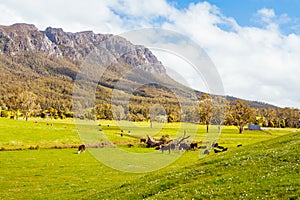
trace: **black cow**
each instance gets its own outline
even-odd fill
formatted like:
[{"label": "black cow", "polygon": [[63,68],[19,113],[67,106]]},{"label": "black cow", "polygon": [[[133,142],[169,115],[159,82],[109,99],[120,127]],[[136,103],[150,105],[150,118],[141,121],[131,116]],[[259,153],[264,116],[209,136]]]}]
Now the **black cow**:
[{"label": "black cow", "polygon": [[147,139],[143,138],[141,138],[140,141],[140,143],[146,143]]},{"label": "black cow", "polygon": [[162,152],[162,153],[167,150],[167,152],[168,150],[170,155],[171,145],[164,146],[162,145],[161,144],[160,148]]},{"label": "black cow", "polygon": [[130,148],[135,145],[131,144],[127,144],[128,148]]},{"label": "black cow", "polygon": [[194,150],[198,148],[198,144],[196,143],[191,143],[190,145],[190,149]]},{"label": "black cow", "polygon": [[222,152],[222,150],[214,149],[215,154],[216,153],[218,153]]},{"label": "black cow", "polygon": [[218,147],[218,143],[212,143],[212,147]]},{"label": "black cow", "polygon": [[209,150],[207,148],[204,152],[205,155],[208,155],[209,154]]},{"label": "black cow", "polygon": [[175,150],[176,146],[175,144],[171,143],[170,146],[171,150]]},{"label": "black cow", "polygon": [[227,151],[229,149],[226,147],[221,151]]},{"label": "black cow", "polygon": [[189,148],[189,146],[185,143],[180,143],[179,146],[179,150],[188,150]]},{"label": "black cow", "polygon": [[238,144],[237,147],[242,147],[242,144]]},{"label": "black cow", "polygon": [[84,144],[83,144],[79,146],[78,149],[78,154],[80,154],[80,153],[85,151],[86,148]]}]

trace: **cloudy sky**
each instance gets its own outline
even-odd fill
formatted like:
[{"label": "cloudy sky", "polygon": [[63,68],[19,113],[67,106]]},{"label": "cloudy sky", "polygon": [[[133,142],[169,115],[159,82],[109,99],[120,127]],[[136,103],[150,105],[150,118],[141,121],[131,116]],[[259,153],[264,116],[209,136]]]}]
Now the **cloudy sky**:
[{"label": "cloudy sky", "polygon": [[[262,101],[284,107],[295,107],[300,108],[300,56],[300,0],[245,0],[241,1],[231,0],[186,1],[148,0],[66,0],[62,1],[56,0],[0,0],[0,9],[1,15],[0,24],[5,25],[21,22],[34,24],[42,30],[49,26],[62,28],[66,31],[73,32],[87,30],[92,30],[97,33],[110,33],[119,34],[136,29],[156,27],[174,31],[189,37],[204,49],[213,62],[222,80],[226,94],[246,99]],[[195,76],[191,73],[187,73],[187,81],[192,87],[206,90],[197,82],[199,77]],[[165,65],[172,65],[175,60],[172,56],[159,54]],[[175,70],[184,64],[173,66]]]}]

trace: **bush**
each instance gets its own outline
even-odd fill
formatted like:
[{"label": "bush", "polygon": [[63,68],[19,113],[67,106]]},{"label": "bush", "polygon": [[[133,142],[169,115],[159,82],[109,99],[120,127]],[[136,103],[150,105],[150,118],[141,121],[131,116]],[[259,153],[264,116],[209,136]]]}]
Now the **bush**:
[{"label": "bush", "polygon": [[47,114],[45,111],[40,114],[41,118],[46,118]]},{"label": "bush", "polygon": [[3,117],[7,118],[9,115],[8,111],[6,110],[2,110],[1,113],[1,117]]}]

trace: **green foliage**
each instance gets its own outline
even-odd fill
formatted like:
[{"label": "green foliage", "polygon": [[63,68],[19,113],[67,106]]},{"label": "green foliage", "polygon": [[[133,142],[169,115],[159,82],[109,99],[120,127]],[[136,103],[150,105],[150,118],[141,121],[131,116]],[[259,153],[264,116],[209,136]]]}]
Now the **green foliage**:
[{"label": "green foliage", "polygon": [[174,118],[175,118],[173,114],[169,114],[168,117],[167,122],[168,120],[168,123],[174,122]]},{"label": "green foliage", "polygon": [[[72,97],[74,82],[81,60],[71,60],[67,58],[59,57],[52,55],[46,55],[40,52],[23,51],[13,56],[8,54],[0,54],[0,66],[1,70],[0,79],[0,105],[3,110],[7,110],[18,119],[19,116],[18,111],[23,117],[36,116],[46,117],[49,114],[51,118],[60,119],[66,117],[73,117],[72,108]],[[226,102],[223,98],[207,94],[197,93],[199,101],[199,108],[192,106],[186,106],[185,111],[181,110],[177,97],[168,88],[153,84],[147,85],[136,89],[130,96],[129,106],[125,100],[128,96],[125,85],[123,90],[113,90],[116,82],[130,67],[123,63],[119,63],[119,65],[110,67],[100,80],[95,92],[95,104],[89,103],[82,105],[82,113],[79,117],[83,119],[107,119],[109,120],[114,118],[111,104],[112,90],[117,100],[116,105],[119,106],[115,114],[115,118],[134,121],[146,121],[150,119],[150,109],[155,105],[160,105],[164,110],[163,115],[159,119],[165,118],[171,122],[183,121],[190,122],[200,122],[208,126],[211,124],[224,124],[229,125],[238,124],[236,117],[232,112],[233,98],[227,97],[230,102]],[[277,127],[299,127],[300,113],[298,109],[286,108],[277,108],[263,104],[246,101],[250,103],[250,107],[263,107],[256,110],[256,116],[260,116],[265,118],[263,125],[269,126],[273,126],[271,122]],[[83,98],[79,96],[80,102],[85,102]],[[130,109],[125,109],[127,105]],[[48,110],[45,116],[45,110]],[[92,113],[90,109],[94,109]],[[216,103],[219,101],[223,103]]]},{"label": "green foliage", "polygon": [[234,118],[235,122],[239,129],[239,133],[242,133],[243,131],[244,126],[246,125],[253,120],[254,114],[253,116],[253,112],[250,107],[248,103],[244,101],[240,100],[235,100],[233,103],[232,110],[232,114]]},{"label": "green foliage", "polygon": [[9,112],[6,110],[1,110],[1,117],[3,117],[7,118],[9,116]]}]

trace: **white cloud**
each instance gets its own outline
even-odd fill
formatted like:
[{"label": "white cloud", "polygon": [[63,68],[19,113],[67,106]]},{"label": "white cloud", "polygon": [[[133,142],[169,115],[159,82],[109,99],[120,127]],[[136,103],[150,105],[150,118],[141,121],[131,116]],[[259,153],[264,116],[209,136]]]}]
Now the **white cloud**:
[{"label": "white cloud", "polygon": [[[65,30],[72,31],[93,30],[97,32],[118,34],[135,28],[160,27],[178,32],[191,38],[204,48],[215,64],[221,76],[227,94],[243,98],[264,101],[281,106],[292,106],[300,108],[300,94],[300,80],[298,76],[300,72],[300,36],[296,34],[284,34],[281,30],[281,26],[292,21],[286,14],[277,15],[273,9],[263,8],[254,13],[255,20],[259,23],[257,27],[247,27],[241,26],[232,18],[223,15],[220,9],[206,2],[191,4],[187,9],[178,9],[164,0],[155,0],[151,1],[141,0],[108,0],[100,1],[96,0],[84,1],[67,0],[63,1],[56,0],[50,1],[42,0],[38,1],[32,0],[12,0],[8,1],[0,0],[0,10],[3,16],[0,20],[0,24],[10,24],[22,21],[35,24],[42,30],[48,26],[61,27]],[[190,84],[198,81],[193,80],[192,73],[187,73],[187,79]],[[181,67],[174,64],[174,69]]]},{"label": "white cloud", "polygon": [[275,16],[275,13],[273,9],[270,9],[265,8],[258,10],[257,13],[261,18],[262,20],[269,23],[270,21],[271,23],[272,18],[276,17]]},{"label": "white cloud", "polygon": [[[34,1],[36,0],[26,0],[22,1],[16,0],[12,0],[8,1],[0,1],[0,6],[3,6],[11,12],[5,17],[11,19],[18,18],[17,22],[23,22],[35,24],[38,28],[43,29],[49,26],[56,27],[62,27],[64,30],[73,32],[85,30],[93,30],[97,32],[113,33],[122,32],[124,31],[122,23],[123,23],[122,19],[118,16],[114,14],[110,7],[117,2],[113,0],[109,1],[99,1],[95,0],[83,1],[67,0],[63,1],[55,0],[50,1],[44,0]],[[9,23],[15,23],[12,19]],[[1,17],[0,22],[2,23],[3,19]]]},{"label": "white cloud", "polygon": [[23,20],[21,16],[13,10],[12,10],[8,8],[4,5],[1,5],[0,3],[0,12],[2,16],[6,16],[5,17],[1,17],[1,24],[4,25],[8,25],[18,22],[22,22]]},{"label": "white cloud", "polygon": [[[288,35],[284,35],[280,32],[277,17],[273,10],[259,10],[263,15],[265,22],[268,22],[264,28],[253,27],[241,27],[232,19],[226,17],[215,11],[214,7],[207,5],[201,5],[191,6],[186,10],[173,18],[172,23],[165,23],[164,27],[189,35],[204,48],[215,63],[223,80],[225,92],[231,95],[249,99],[264,101],[281,106],[291,106],[300,107],[299,101],[300,95],[295,95],[300,88],[300,81],[296,78],[300,71],[299,64],[300,63],[299,54],[300,47],[299,42],[300,37],[294,34]],[[219,24],[225,24],[230,30],[223,29],[219,28]]]}]

